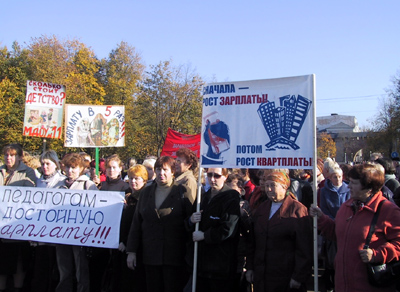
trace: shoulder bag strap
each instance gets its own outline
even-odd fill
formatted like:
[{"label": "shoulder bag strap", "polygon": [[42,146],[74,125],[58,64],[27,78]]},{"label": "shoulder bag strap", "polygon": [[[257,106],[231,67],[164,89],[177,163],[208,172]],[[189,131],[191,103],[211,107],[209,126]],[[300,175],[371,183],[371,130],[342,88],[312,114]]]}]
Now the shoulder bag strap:
[{"label": "shoulder bag strap", "polygon": [[380,209],[383,204],[386,200],[382,200],[379,204],[377,208],[377,210],[373,217],[368,234],[366,240],[364,247],[364,249],[368,249],[369,247],[370,241],[375,230],[375,226],[379,215]]}]

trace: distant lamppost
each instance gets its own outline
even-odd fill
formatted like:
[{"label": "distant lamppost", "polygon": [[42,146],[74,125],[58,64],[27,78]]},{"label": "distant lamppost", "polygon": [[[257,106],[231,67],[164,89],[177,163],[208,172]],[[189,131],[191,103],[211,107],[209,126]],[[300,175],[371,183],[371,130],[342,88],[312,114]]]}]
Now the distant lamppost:
[{"label": "distant lamppost", "polygon": [[346,158],[347,154],[345,152],[344,155],[344,162],[347,163],[347,156]]}]

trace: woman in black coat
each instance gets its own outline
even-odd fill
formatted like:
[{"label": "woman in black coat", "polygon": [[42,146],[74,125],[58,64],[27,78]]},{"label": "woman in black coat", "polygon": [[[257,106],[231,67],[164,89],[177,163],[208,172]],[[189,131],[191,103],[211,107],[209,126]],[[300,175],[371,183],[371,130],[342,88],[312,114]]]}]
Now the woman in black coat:
[{"label": "woman in black coat", "polygon": [[164,156],[157,159],[155,166],[156,177],[155,182],[150,186],[145,188],[141,194],[134,216],[133,223],[128,237],[127,250],[128,255],[127,262],[129,268],[134,269],[137,263],[137,254],[142,246],[143,263],[145,267],[147,287],[147,292],[160,291],[169,291],[171,292],[182,291],[188,279],[184,258],[187,238],[184,225],[184,219],[191,212],[192,203],[181,185],[174,185],[173,175],[175,168],[175,161],[172,157]]}]

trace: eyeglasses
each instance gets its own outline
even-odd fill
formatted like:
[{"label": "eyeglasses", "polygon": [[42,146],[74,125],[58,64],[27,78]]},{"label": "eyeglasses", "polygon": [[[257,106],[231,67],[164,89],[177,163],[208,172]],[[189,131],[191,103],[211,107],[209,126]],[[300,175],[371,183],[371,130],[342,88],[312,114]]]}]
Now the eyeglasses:
[{"label": "eyeglasses", "polygon": [[213,173],[207,173],[207,177],[210,178],[215,177],[213,178],[218,179],[222,177],[222,175],[221,174]]},{"label": "eyeglasses", "polygon": [[143,180],[143,178],[139,177],[130,177],[129,180],[134,181],[134,180],[137,181]]}]

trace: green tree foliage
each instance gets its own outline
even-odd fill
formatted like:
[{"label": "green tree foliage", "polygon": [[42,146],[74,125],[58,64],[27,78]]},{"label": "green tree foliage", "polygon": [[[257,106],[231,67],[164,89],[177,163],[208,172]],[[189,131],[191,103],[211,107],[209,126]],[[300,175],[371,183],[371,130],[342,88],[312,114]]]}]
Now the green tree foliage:
[{"label": "green tree foliage", "polygon": [[136,142],[140,140],[145,141],[145,147],[140,154],[151,154],[155,155],[159,154],[163,146],[168,128],[188,134],[195,134],[200,132],[201,124],[201,97],[200,88],[202,84],[201,78],[192,71],[189,66],[185,66],[173,67],[169,61],[166,61],[154,66],[150,66],[150,70],[142,85],[142,89],[136,101],[136,118],[139,128]]},{"label": "green tree foliage", "polygon": [[332,158],[336,157],[336,145],[332,138],[328,133],[322,132],[319,136],[317,142],[317,153],[318,157],[320,157],[324,159],[328,157]]},{"label": "green tree foliage", "polygon": [[85,104],[102,105],[104,102],[105,90],[99,79],[99,72],[101,69],[101,62],[95,57],[94,53],[82,44],[80,44],[72,60],[73,68],[66,77],[67,91],[67,103],[74,104]]},{"label": "green tree foliage", "polygon": [[118,153],[122,157],[137,156],[141,147],[140,139],[139,143],[135,142],[134,134],[137,134],[138,128],[135,118],[135,108],[134,104],[136,97],[140,91],[139,84],[143,77],[145,67],[142,62],[141,57],[136,51],[134,47],[130,46],[125,42],[121,42],[116,49],[112,50],[107,59],[102,60],[102,82],[104,86],[106,94],[104,98],[104,104],[111,105],[125,105],[125,147],[106,148],[101,151],[103,155],[114,153]]},{"label": "green tree foliage", "polygon": [[[28,46],[29,56],[29,64],[31,69],[31,73],[28,80],[42,81],[66,85],[66,103],[73,104],[92,104],[99,105],[103,104],[105,91],[100,80],[101,63],[96,57],[93,51],[88,48],[82,43],[76,40],[69,40],[63,41],[54,36],[49,37],[45,36],[33,38],[31,42]],[[47,139],[47,148],[53,149],[59,153],[64,153],[75,149],[64,149],[62,139]]]},{"label": "green tree foliage", "polygon": [[31,72],[28,54],[28,50],[22,48],[15,41],[10,51],[5,47],[0,49],[0,106],[2,110],[0,112],[0,136],[1,146],[2,146],[12,143],[19,143],[31,151],[37,152],[41,144],[40,139],[36,138],[30,138],[22,136],[25,100],[26,86],[26,82]]},{"label": "green tree foliage", "polygon": [[43,36],[41,37],[32,39],[32,43],[28,46],[30,59],[29,59],[32,70],[32,80],[49,82],[66,85],[67,92],[67,103],[74,104],[103,104],[105,93],[103,86],[99,79],[100,75],[101,63],[96,57],[93,51],[88,48],[83,44],[75,40],[60,41],[55,36],[49,37]]},{"label": "green tree foliage", "polygon": [[[2,109],[0,116],[0,146],[15,142],[23,145],[25,150],[34,153],[42,152],[43,139],[32,137],[22,136],[27,80],[40,81],[66,85],[67,104],[125,105],[125,147],[101,148],[100,155],[106,156],[112,153],[118,153],[124,159],[130,156],[142,158],[148,154],[156,155],[162,148],[168,127],[187,134],[195,134],[200,132],[201,124],[201,97],[200,90],[202,79],[188,66],[175,67],[168,61],[149,67],[149,72],[145,72],[145,66],[135,48],[124,42],[117,45],[105,59],[99,60],[93,51],[84,44],[76,40],[61,40],[54,36],[43,36],[34,38],[23,49],[15,42],[11,51],[6,47],[0,48],[0,105]],[[47,149],[53,149],[61,155],[70,151],[85,151],[94,156],[94,149],[72,149],[63,147],[63,139],[47,139]]]},{"label": "green tree foliage", "polygon": [[400,142],[399,144],[400,136],[400,72],[392,78],[392,85],[386,90],[387,94],[386,98],[381,99],[378,113],[374,119],[372,131],[368,134],[368,145],[365,152],[366,155],[371,152],[377,152],[384,153],[388,158],[393,151],[400,151]]}]

